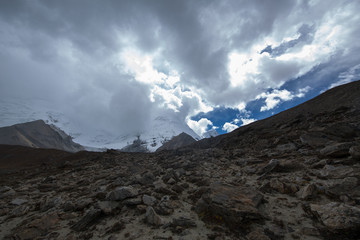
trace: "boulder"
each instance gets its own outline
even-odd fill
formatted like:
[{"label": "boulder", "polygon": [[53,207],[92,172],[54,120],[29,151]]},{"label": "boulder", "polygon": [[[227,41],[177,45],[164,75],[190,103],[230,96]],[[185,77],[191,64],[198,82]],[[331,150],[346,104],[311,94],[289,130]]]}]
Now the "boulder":
[{"label": "boulder", "polygon": [[287,143],[285,144],[277,145],[276,150],[282,152],[289,152],[293,151],[297,149],[296,145],[293,143]]},{"label": "boulder", "polygon": [[250,187],[234,186],[219,182],[211,184],[206,193],[204,193],[196,205],[195,210],[205,220],[224,223],[234,230],[237,231],[245,227],[254,221],[257,221],[263,218],[258,209],[263,197],[258,191]]},{"label": "boulder", "polygon": [[344,233],[348,235],[350,234],[359,236],[360,232],[360,209],[357,207],[335,202],[332,202],[324,205],[310,204],[310,210],[314,217],[315,216],[317,220],[323,224],[327,231],[339,234],[340,233]]},{"label": "boulder", "polygon": [[331,182],[327,183],[326,188],[325,186],[326,192],[326,194],[330,196],[331,197],[335,197],[340,198],[341,195],[347,195],[354,198],[360,197],[360,188],[359,181],[357,177],[347,177],[343,179],[337,179]]},{"label": "boulder", "polygon": [[17,205],[21,205],[28,202],[27,200],[19,198],[17,198],[13,200],[12,199],[11,204]]},{"label": "boulder", "polygon": [[142,200],[145,205],[149,206],[153,206],[156,202],[157,201],[155,197],[151,196],[145,194],[144,196],[143,194]]},{"label": "boulder", "polygon": [[352,143],[336,143],[327,146],[320,150],[320,154],[327,157],[332,157],[336,158],[341,157],[345,157],[349,155],[349,150],[352,145]]},{"label": "boulder", "polygon": [[309,132],[311,133],[307,133],[300,136],[300,139],[303,145],[308,145],[313,148],[316,148],[325,146],[331,142],[332,142],[328,137],[320,132]]},{"label": "boulder", "polygon": [[335,166],[331,165],[325,165],[320,171],[320,176],[318,177],[329,179],[343,179],[343,178],[352,176],[356,175],[356,174],[353,167],[350,166],[340,165]]},{"label": "boulder", "polygon": [[121,201],[127,198],[131,198],[137,196],[139,191],[131,186],[125,186],[123,187],[119,187],[114,190],[115,191],[110,192],[107,198],[112,201]]}]

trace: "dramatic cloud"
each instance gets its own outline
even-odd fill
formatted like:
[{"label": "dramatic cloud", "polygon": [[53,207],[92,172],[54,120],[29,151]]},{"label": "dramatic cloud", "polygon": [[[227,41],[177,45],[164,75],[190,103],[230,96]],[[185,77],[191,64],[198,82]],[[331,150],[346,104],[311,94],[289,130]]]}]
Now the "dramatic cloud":
[{"label": "dramatic cloud", "polygon": [[205,118],[202,118],[198,121],[190,120],[190,118],[187,122],[187,123],[194,131],[194,132],[200,136],[203,136],[213,125],[213,123],[209,120]]},{"label": "dramatic cloud", "polygon": [[[71,115],[72,121],[79,121],[87,132],[95,128],[124,133],[145,131],[155,116],[172,113],[178,119],[185,121],[198,133],[203,133],[211,124],[204,125],[205,121],[193,123],[191,117],[201,112],[206,113],[220,107],[242,111],[249,102],[257,99],[266,101],[261,108],[250,112],[274,109],[285,101],[289,102],[299,98],[306,100],[309,91],[319,92],[335,85],[359,79],[360,46],[359,1],[338,0],[320,1],[297,0],[265,1],[234,1],[147,0],[131,1],[78,1],[14,0],[0,2],[0,100],[16,97],[32,99],[40,99],[53,104],[54,108]],[[215,125],[220,128],[237,117],[233,117]],[[258,118],[247,115],[244,119]]]},{"label": "dramatic cloud", "polygon": [[249,119],[241,118],[240,120],[242,121],[242,125],[240,126],[244,126],[254,122],[258,120],[256,119],[251,118]]},{"label": "dramatic cloud", "polygon": [[237,127],[238,129],[238,126],[232,123],[227,122],[223,125],[222,129],[227,132],[230,132],[236,129]]}]

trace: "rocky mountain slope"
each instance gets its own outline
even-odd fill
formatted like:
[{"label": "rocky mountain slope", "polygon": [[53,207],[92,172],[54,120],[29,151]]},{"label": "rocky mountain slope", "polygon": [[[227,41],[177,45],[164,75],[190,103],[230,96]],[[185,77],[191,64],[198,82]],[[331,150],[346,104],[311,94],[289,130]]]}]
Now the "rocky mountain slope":
[{"label": "rocky mountain slope", "polygon": [[106,148],[121,149],[126,147],[131,151],[133,142],[138,140],[139,135],[142,142],[142,147],[148,151],[153,152],[165,142],[178,135],[183,132],[187,133],[195,139],[199,140],[200,138],[186,123],[175,116],[168,116],[156,115],[148,122],[149,126],[147,130],[131,134],[124,134],[120,132],[109,131],[106,127],[101,125],[93,126],[90,129],[85,127],[83,123],[79,122],[67,113],[45,101],[37,100],[15,98],[6,100],[0,99],[0,127],[10,126],[11,125],[33,121],[40,119],[44,120],[48,124],[53,125],[62,130],[72,137],[77,142],[89,150],[94,151],[101,151]]},{"label": "rocky mountain slope", "polygon": [[165,143],[159,148],[158,147],[157,151],[168,150],[174,150],[183,147],[187,146],[197,141],[192,137],[189,135],[185,133],[182,133],[177,136],[174,137],[169,141]]},{"label": "rocky mountain slope", "polygon": [[38,121],[27,122],[29,123],[17,124],[12,126],[0,128],[0,144],[27,146],[37,148],[50,148],[73,152],[83,150],[82,146],[78,144],[73,142],[71,137],[67,135],[62,131],[54,126],[48,125],[42,120],[36,120]]},{"label": "rocky mountain slope", "polygon": [[[51,153],[44,149],[21,148],[14,151],[7,146],[0,147],[0,169],[3,169],[0,178],[0,238],[7,239],[237,239],[245,240],[305,239],[360,239],[360,105],[358,100],[360,95],[359,82],[355,82],[331,90],[304,104],[268,119],[240,128],[232,133],[195,143],[190,147],[154,153],[123,153],[111,150],[104,153],[80,152],[75,154],[56,152]],[[41,152],[30,155],[26,165],[11,160],[36,150]],[[36,155],[53,156],[47,160],[36,160]]]}]

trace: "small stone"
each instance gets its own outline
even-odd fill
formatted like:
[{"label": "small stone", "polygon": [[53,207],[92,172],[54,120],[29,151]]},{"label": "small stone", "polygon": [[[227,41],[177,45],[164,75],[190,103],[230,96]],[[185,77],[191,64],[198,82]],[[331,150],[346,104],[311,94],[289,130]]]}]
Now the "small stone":
[{"label": "small stone", "polygon": [[155,211],[151,206],[149,206],[146,211],[146,213],[145,218],[147,223],[151,225],[159,226],[163,224],[163,220]]},{"label": "small stone", "polygon": [[355,159],[360,159],[360,146],[352,146],[349,150],[350,155]]},{"label": "small stone", "polygon": [[167,183],[171,185],[175,184],[177,182],[172,178],[170,178]]},{"label": "small stone", "polygon": [[314,184],[310,184],[301,189],[300,190],[297,194],[298,197],[303,200],[307,200],[313,198],[317,193],[317,186]]}]

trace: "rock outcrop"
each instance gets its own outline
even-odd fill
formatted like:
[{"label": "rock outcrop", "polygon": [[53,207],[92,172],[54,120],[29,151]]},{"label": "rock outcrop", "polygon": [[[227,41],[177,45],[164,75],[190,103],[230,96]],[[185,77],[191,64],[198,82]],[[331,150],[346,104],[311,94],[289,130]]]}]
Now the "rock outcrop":
[{"label": "rock outcrop", "polygon": [[72,141],[72,138],[59,129],[47,124],[42,120],[38,120],[36,121],[13,125],[14,126],[4,127],[0,128],[0,144],[16,145],[25,146],[36,148],[46,148],[57,149],[71,152],[75,152],[80,151],[85,149],[82,146]]}]

